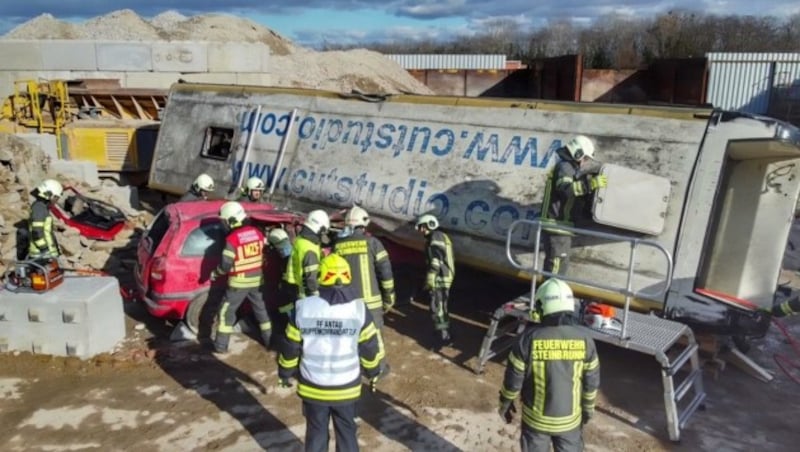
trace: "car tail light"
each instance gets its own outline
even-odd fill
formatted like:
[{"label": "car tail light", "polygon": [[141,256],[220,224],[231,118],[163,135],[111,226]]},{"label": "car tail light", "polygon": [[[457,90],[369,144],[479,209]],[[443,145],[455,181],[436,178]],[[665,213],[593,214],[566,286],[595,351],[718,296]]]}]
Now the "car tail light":
[{"label": "car tail light", "polygon": [[166,268],[166,259],[159,257],[154,260],[151,266],[150,273],[150,277],[152,280],[161,281],[164,279]]}]

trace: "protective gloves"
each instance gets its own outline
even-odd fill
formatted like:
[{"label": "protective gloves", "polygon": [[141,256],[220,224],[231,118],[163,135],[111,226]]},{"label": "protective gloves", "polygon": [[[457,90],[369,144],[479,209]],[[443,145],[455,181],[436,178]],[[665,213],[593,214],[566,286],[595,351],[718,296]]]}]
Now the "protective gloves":
[{"label": "protective gloves", "polygon": [[607,187],[607,176],[603,174],[598,174],[598,175],[591,177],[589,181],[591,190],[594,191],[600,188]]}]

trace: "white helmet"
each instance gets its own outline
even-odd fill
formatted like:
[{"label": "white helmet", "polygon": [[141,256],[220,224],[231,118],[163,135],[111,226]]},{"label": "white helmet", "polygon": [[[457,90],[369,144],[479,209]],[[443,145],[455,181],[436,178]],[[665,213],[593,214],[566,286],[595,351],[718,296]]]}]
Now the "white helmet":
[{"label": "white helmet", "polygon": [[62,185],[58,181],[51,179],[45,179],[37,188],[37,190],[42,197],[49,200],[53,197],[59,197],[63,194],[63,189]]},{"label": "white helmet", "polygon": [[243,207],[239,202],[233,201],[228,201],[223,204],[220,209],[219,216],[231,225],[239,225],[244,221],[247,215]]},{"label": "white helmet", "polygon": [[279,243],[290,240],[286,231],[278,227],[271,229],[268,235],[268,242],[273,246],[277,247]]},{"label": "white helmet", "polygon": [[366,210],[358,206],[353,206],[347,213],[345,217],[345,225],[353,227],[367,227],[370,221],[369,215]]},{"label": "white helmet", "polygon": [[577,161],[584,157],[593,158],[595,151],[595,147],[592,141],[587,137],[583,135],[577,135],[565,145],[572,158]]},{"label": "white helmet", "polygon": [[311,231],[317,234],[323,233],[330,228],[330,222],[328,214],[323,210],[314,210],[309,213],[307,218],[304,223],[304,226],[308,227]]},{"label": "white helmet", "polygon": [[202,173],[195,179],[192,185],[193,189],[197,191],[213,192],[215,189],[215,185],[214,181],[208,174]]},{"label": "white helmet", "polygon": [[424,214],[417,219],[416,226],[417,230],[422,226],[426,227],[430,230],[436,230],[439,226],[439,221],[434,215],[430,214]]},{"label": "white helmet", "polygon": [[252,177],[247,180],[246,185],[248,192],[255,190],[265,190],[265,183],[261,178],[257,177]]},{"label": "white helmet", "polygon": [[561,312],[574,312],[575,308],[575,302],[572,290],[569,285],[562,281],[555,278],[550,278],[541,285],[536,292],[535,301],[543,316]]}]

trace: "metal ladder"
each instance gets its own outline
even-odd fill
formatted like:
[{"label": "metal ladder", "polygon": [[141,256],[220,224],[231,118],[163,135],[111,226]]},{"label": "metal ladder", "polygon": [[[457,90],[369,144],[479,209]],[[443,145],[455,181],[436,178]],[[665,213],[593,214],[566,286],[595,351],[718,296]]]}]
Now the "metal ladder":
[{"label": "metal ladder", "polygon": [[[630,304],[633,298],[663,300],[672,280],[672,257],[666,249],[656,242],[619,235],[563,226],[547,224],[548,229],[630,244],[630,250],[625,287],[612,286],[599,282],[550,273],[539,269],[539,247],[543,226],[538,220],[517,220],[510,225],[506,238],[506,254],[510,263],[516,268],[531,273],[531,292],[505,303],[493,313],[490,325],[481,346],[476,373],[482,373],[487,362],[494,357],[510,348],[516,338],[509,333],[520,333],[531,321],[538,276],[557,277],[562,280],[619,294],[626,298],[622,314],[618,311],[614,314],[621,323],[620,332],[613,333],[581,325],[595,340],[654,356],[661,368],[663,395],[667,427],[670,440],[679,442],[681,432],[694,412],[703,407],[706,396],[703,388],[702,371],[698,355],[699,347],[692,331],[687,325],[648,314],[630,312]],[[632,290],[635,259],[638,246],[655,248],[664,255],[666,266],[665,276],[659,285],[661,289],[653,293]],[[517,261],[512,253],[511,243],[513,234],[522,224],[535,227],[535,242],[532,266],[526,266]],[[694,395],[687,402],[683,401],[690,392]]]}]

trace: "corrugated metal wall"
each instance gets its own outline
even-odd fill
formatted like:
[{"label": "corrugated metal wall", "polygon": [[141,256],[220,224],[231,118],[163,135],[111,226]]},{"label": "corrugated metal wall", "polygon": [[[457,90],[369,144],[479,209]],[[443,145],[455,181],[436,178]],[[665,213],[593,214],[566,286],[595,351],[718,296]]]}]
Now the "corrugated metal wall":
[{"label": "corrugated metal wall", "polygon": [[800,53],[707,53],[709,72],[706,101],[716,107],[758,114],[768,114],[773,87],[796,83],[800,76]]},{"label": "corrugated metal wall", "polygon": [[430,69],[437,70],[504,70],[506,67],[506,55],[502,54],[386,54],[385,56],[395,61],[403,68],[409,70],[426,70]]}]

